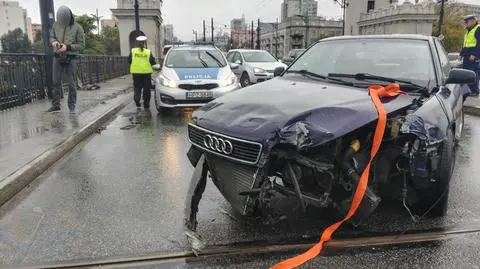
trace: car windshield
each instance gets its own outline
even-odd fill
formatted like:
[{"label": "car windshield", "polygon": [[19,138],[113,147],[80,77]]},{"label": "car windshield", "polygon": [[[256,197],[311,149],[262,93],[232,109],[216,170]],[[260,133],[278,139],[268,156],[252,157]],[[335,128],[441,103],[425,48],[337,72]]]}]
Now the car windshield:
[{"label": "car windshield", "polygon": [[171,50],[167,56],[166,63],[166,67],[173,68],[205,68],[224,67],[226,64],[224,57],[220,51],[216,50],[201,50],[197,49],[187,50],[180,49],[182,50]]},{"label": "car windshield", "polygon": [[266,51],[249,51],[247,52],[243,52],[243,55],[245,62],[275,62],[278,60]]},{"label": "car windshield", "polygon": [[367,73],[378,76],[388,77],[410,81],[423,86],[427,86],[430,81],[435,79],[432,58],[428,42],[424,40],[400,39],[386,39],[376,38],[371,39],[334,40],[319,42],[307,51],[288,69],[286,74],[301,70],[306,70],[313,73],[327,76],[332,73],[350,74]]}]

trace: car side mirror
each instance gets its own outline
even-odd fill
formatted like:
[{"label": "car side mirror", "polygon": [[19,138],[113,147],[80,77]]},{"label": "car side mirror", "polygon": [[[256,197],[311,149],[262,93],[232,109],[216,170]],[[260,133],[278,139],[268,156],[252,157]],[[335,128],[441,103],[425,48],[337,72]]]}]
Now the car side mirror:
[{"label": "car side mirror", "polygon": [[274,70],[274,77],[281,75],[285,70],[285,68],[283,67],[276,67]]},{"label": "car side mirror", "polygon": [[243,63],[239,60],[237,60],[236,59],[235,64],[240,65]]},{"label": "car side mirror", "polygon": [[239,68],[239,64],[235,63],[231,63],[229,64],[231,69],[234,70]]},{"label": "car side mirror", "polygon": [[475,84],[476,80],[476,74],[474,71],[463,69],[457,68],[453,68],[450,72],[448,77],[446,81],[446,84]]},{"label": "car side mirror", "polygon": [[282,59],[278,59],[278,62],[283,63]]},{"label": "car side mirror", "polygon": [[152,65],[152,69],[157,70],[157,71],[161,69],[161,65],[159,64],[154,64],[156,65]]}]

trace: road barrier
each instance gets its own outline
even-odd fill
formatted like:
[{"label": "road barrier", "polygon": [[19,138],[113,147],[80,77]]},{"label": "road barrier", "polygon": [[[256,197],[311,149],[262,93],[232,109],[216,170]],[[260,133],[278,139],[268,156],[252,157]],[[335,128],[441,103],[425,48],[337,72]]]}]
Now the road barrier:
[{"label": "road barrier", "polygon": [[[47,56],[43,54],[20,54],[0,53],[0,111],[12,107],[27,104],[46,97],[48,90],[46,71],[46,64],[49,63]],[[79,82],[82,86],[98,83],[128,74],[129,68],[127,57],[119,56],[106,56],[79,55],[77,75]]]}]

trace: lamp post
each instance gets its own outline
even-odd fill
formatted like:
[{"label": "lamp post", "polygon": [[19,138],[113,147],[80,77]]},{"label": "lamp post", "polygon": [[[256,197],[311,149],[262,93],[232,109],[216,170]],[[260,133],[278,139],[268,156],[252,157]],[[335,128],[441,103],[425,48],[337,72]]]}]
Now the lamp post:
[{"label": "lamp post", "polygon": [[438,27],[438,34],[440,38],[442,36],[443,28],[444,12],[444,6],[445,0],[440,0],[441,4],[439,20]]},{"label": "lamp post", "polygon": [[335,4],[336,3],[340,5],[340,6],[343,10],[343,14],[342,23],[343,23],[342,30],[342,35],[345,35],[345,25],[346,9],[349,5],[349,3],[345,0],[333,0]]},{"label": "lamp post", "polygon": [[140,31],[139,14],[139,7],[138,0],[135,0],[134,3],[134,7],[135,21],[136,31],[136,35],[137,37],[140,36]]}]

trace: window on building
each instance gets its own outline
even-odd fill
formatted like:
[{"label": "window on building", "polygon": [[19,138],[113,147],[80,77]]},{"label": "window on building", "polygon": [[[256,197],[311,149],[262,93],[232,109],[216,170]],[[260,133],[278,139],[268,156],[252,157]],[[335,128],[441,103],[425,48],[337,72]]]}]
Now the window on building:
[{"label": "window on building", "polygon": [[369,0],[367,3],[367,12],[369,12],[375,9],[375,1],[373,0]]}]

